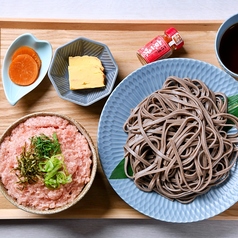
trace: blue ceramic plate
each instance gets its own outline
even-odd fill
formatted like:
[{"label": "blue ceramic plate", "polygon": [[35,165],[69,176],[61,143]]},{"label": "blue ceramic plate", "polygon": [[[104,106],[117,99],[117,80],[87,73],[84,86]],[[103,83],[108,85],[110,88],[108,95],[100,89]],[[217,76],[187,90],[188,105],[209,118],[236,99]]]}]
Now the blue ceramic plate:
[{"label": "blue ceramic plate", "polygon": [[[102,99],[110,94],[114,86],[118,73],[118,67],[116,62],[108,46],[100,42],[95,41],[84,37],[80,37],[76,39],[57,48],[48,71],[48,75],[55,89],[59,96],[63,99],[82,106],[88,106]],[[84,55],[93,56],[98,57],[101,61],[104,68],[106,86],[102,88],[98,88],[81,90],[70,90],[69,86],[68,63],[68,56],[82,56]]]},{"label": "blue ceramic plate", "polygon": [[153,192],[147,193],[140,190],[135,186],[133,181],[129,179],[109,179],[112,172],[119,162],[123,159],[124,153],[123,147],[126,142],[127,135],[123,130],[123,125],[130,113],[130,110],[133,108],[146,97],[153,92],[161,88],[163,83],[168,76],[174,75],[182,78],[187,77],[204,81],[208,87],[214,91],[224,92],[227,96],[237,94],[238,92],[238,84],[236,80],[220,69],[207,63],[191,59],[168,59],[149,64],[138,69],[125,78],[115,89],[108,99],[104,107],[99,121],[98,138],[98,150],[103,170],[111,185],[120,197],[133,208],[140,212],[152,218],[170,222],[192,222],[210,218],[226,210],[238,201],[238,174],[237,165],[232,168],[231,175],[227,181],[221,185],[215,187],[205,194],[196,198],[191,204],[182,204],[176,201],[171,201]]}]

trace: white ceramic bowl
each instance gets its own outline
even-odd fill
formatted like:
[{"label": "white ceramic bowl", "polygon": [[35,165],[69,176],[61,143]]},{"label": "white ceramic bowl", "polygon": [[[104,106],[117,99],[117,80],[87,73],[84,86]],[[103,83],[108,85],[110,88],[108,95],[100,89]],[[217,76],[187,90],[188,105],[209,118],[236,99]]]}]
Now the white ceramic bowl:
[{"label": "white ceramic bowl", "polygon": [[233,72],[225,66],[220,57],[219,52],[220,45],[222,37],[227,30],[232,26],[235,24],[238,24],[238,14],[235,14],[223,22],[221,26],[219,28],[216,35],[215,42],[215,51],[217,59],[219,63],[224,70],[226,72],[233,77],[237,79],[238,79],[238,74],[234,72]]},{"label": "white ceramic bowl", "polygon": [[[27,212],[33,213],[36,214],[47,214],[45,215],[57,213],[65,210],[71,207],[77,203],[84,197],[91,187],[94,180],[96,174],[97,166],[98,155],[93,142],[90,136],[83,126],[79,123],[73,119],[61,114],[44,112],[37,112],[39,113],[35,113],[27,115],[19,119],[7,128],[0,139],[0,145],[1,145],[6,137],[10,136],[12,132],[19,124],[24,122],[30,118],[34,117],[43,116],[54,116],[59,117],[66,120],[71,124],[77,127],[79,133],[81,133],[86,139],[88,143],[90,149],[92,153],[91,158],[92,162],[91,167],[91,173],[89,181],[86,184],[78,195],[71,201],[66,204],[56,208],[44,210],[37,209],[33,207],[20,205],[16,200],[16,199],[9,195],[2,181],[2,179],[0,176],[0,190],[7,200],[17,207]],[[50,188],[49,190],[49,195],[50,193]]]},{"label": "white ceramic bowl", "polygon": [[[53,57],[48,73],[49,78],[51,81],[56,91],[61,98],[82,106],[88,106],[96,102],[109,95],[113,89],[114,84],[116,80],[118,73],[118,67],[109,48],[105,44],[89,39],[82,37],[80,37],[68,43],[57,48]],[[82,56],[84,55],[95,56],[100,59],[104,68],[104,72],[106,77],[106,85],[104,88],[79,90],[69,90],[68,64],[68,60],[69,56]]]},{"label": "white ceramic bowl", "polygon": [[[5,93],[7,99],[11,105],[15,105],[20,99],[31,91],[39,85],[42,81],[47,73],[52,57],[52,48],[50,43],[46,41],[37,39],[35,36],[29,33],[18,36],[14,41],[9,47],[3,61],[2,72],[2,77],[3,85]],[[11,62],[11,58],[15,50],[21,46],[28,46],[34,49],[38,54],[41,60],[42,65],[37,79],[34,83],[28,86],[20,86],[12,82],[9,76],[9,66]]]}]

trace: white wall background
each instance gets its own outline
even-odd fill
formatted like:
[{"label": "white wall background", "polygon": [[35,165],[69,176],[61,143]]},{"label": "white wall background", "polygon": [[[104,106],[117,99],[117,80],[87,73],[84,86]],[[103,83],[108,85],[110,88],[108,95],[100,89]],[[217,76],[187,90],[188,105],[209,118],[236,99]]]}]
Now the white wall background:
[{"label": "white wall background", "polygon": [[116,0],[118,1],[112,0],[0,0],[0,18],[34,18],[79,19],[141,19],[166,20],[170,19],[177,20],[181,19],[190,20],[204,19],[208,20],[221,19],[225,19],[238,12],[238,0]]}]

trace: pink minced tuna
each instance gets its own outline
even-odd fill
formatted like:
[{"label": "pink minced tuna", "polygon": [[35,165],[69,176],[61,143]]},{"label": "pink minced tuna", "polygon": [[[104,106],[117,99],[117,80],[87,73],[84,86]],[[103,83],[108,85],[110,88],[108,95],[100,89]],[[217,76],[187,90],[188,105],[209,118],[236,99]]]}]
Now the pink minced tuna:
[{"label": "pink minced tuna", "polygon": [[[16,199],[19,204],[26,206],[35,208],[39,210],[45,210],[57,208],[65,205],[73,201],[79,194],[83,188],[90,180],[91,168],[92,161],[91,158],[91,151],[87,141],[83,135],[79,133],[76,127],[70,124],[67,120],[54,116],[39,116],[28,119],[13,130],[10,137],[5,138],[4,142],[0,146],[0,176],[3,184],[8,191],[9,195]],[[72,182],[65,185],[61,185],[59,189],[48,189],[41,180],[35,184],[30,185],[28,184],[25,189],[21,190],[19,188],[18,179],[13,168],[17,167],[17,157],[22,153],[22,148],[25,144],[30,142],[29,138],[37,135],[44,134],[51,137],[54,132],[56,132],[61,148],[63,154],[65,158],[65,162],[68,171],[72,176]]]}]

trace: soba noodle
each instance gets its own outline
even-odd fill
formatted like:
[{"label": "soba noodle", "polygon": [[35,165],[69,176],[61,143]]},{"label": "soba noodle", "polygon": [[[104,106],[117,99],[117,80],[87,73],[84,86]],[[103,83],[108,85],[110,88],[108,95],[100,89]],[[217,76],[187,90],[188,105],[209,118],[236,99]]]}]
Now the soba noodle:
[{"label": "soba noodle", "polygon": [[[127,142],[124,147],[125,153],[125,172],[129,178],[133,179],[137,187],[144,191],[149,192],[154,191],[167,198],[184,203],[192,202],[197,196],[206,193],[212,186],[217,185],[223,182],[228,178],[230,170],[236,161],[238,148],[236,146],[238,133],[234,132],[233,134],[227,133],[225,129],[229,126],[234,126],[238,129],[238,118],[227,113],[227,99],[225,95],[221,93],[216,93],[212,91],[200,80],[192,80],[188,78],[181,79],[170,75],[166,80],[162,88],[144,99],[131,113],[124,125],[124,129],[128,134]],[[130,176],[127,172],[128,165],[132,166],[133,176]]]}]

